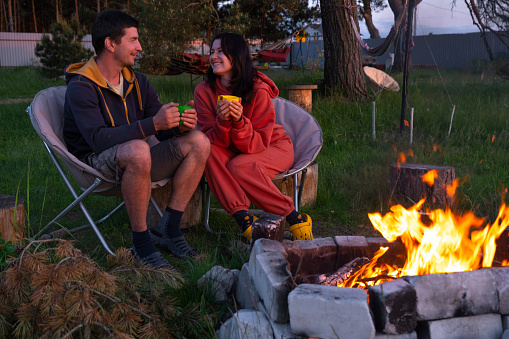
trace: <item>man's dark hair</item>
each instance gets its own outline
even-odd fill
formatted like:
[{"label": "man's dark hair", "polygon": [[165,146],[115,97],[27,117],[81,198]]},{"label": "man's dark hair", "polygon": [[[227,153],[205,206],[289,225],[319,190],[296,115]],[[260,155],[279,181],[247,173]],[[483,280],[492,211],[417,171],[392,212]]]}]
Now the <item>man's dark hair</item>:
[{"label": "man's dark hair", "polygon": [[119,44],[122,38],[125,34],[125,28],[135,27],[138,28],[139,22],[129,15],[117,10],[106,10],[98,14],[92,29],[92,44],[98,57],[104,51],[105,47],[104,43],[106,38],[111,38],[115,43]]},{"label": "man's dark hair", "polygon": [[[258,73],[252,64],[251,55],[248,44],[241,35],[234,33],[224,32],[216,35],[212,40],[211,47],[214,40],[221,39],[221,48],[223,52],[228,58],[232,65],[232,77],[230,81],[230,89],[234,95],[242,98],[242,102],[249,102],[251,98],[255,79],[258,79]],[[219,75],[214,74],[211,64],[206,73],[206,82],[209,84],[213,91],[215,90],[215,82]]]}]

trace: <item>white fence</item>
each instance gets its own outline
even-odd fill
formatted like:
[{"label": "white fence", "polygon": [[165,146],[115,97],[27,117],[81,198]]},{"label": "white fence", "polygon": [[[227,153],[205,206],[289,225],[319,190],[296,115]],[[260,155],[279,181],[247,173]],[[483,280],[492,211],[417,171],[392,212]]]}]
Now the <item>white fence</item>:
[{"label": "white fence", "polygon": [[[43,34],[41,33],[20,33],[0,32],[0,67],[8,67],[31,66],[40,65],[39,58],[36,57],[34,52],[36,44],[41,41]],[[82,45],[86,48],[93,50],[91,39],[91,35],[86,35],[82,41]]]}]

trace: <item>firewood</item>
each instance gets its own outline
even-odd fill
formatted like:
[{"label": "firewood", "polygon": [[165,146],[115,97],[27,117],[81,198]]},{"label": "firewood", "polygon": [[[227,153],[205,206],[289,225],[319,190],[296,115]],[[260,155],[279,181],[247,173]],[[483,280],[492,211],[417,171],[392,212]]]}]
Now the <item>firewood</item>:
[{"label": "firewood", "polygon": [[329,275],[323,274],[318,277],[316,283],[322,285],[336,286],[341,283],[347,280],[350,276],[356,272],[363,266],[368,263],[369,263],[369,259],[366,257],[359,257],[354,259],[340,268],[335,272]]}]

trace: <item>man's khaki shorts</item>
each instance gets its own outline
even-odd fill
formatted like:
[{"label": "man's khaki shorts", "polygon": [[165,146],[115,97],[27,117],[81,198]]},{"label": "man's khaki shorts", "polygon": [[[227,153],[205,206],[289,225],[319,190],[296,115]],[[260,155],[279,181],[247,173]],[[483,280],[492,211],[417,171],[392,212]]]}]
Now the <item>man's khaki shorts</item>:
[{"label": "man's khaki shorts", "polygon": [[[172,137],[155,145],[150,148],[152,165],[151,170],[151,181],[157,181],[172,177],[183,160],[183,156],[179,145],[178,138]],[[118,144],[98,154],[91,153],[81,160],[101,173],[108,179],[120,181],[122,177],[124,170],[118,166],[116,159]]]}]

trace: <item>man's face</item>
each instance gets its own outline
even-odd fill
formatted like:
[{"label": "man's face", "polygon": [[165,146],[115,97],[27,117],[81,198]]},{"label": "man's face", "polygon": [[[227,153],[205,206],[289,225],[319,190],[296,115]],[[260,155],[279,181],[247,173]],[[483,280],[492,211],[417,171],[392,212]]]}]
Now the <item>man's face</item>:
[{"label": "man's face", "polygon": [[138,39],[138,32],[136,27],[130,27],[125,29],[125,35],[121,39],[120,44],[115,45],[114,57],[123,67],[128,66],[133,66],[135,62],[138,52],[142,51],[140,43]]}]

